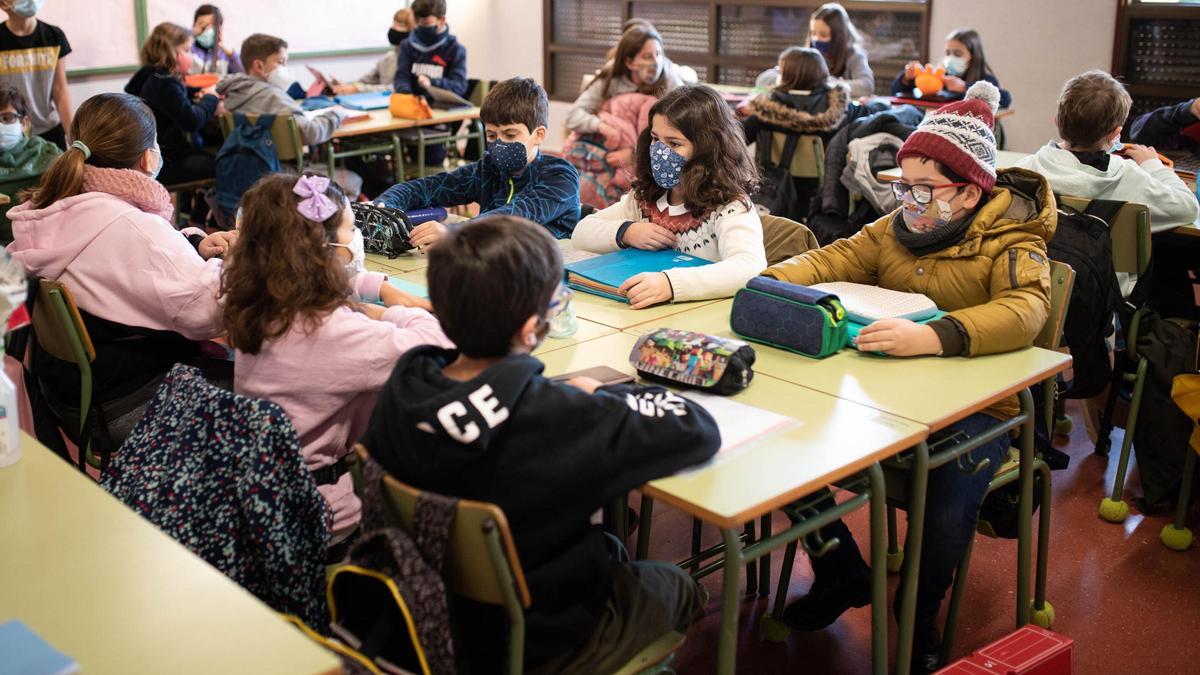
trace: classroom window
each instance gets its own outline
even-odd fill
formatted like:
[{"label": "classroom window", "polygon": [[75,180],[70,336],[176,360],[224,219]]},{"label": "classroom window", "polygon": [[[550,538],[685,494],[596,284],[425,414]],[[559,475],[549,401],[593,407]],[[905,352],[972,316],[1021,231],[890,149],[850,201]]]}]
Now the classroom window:
[{"label": "classroom window", "polygon": [[1159,107],[1200,96],[1200,24],[1200,1],[1174,2],[1139,0],[1127,0],[1118,6],[1112,73],[1124,81],[1133,101],[1130,119]]}]

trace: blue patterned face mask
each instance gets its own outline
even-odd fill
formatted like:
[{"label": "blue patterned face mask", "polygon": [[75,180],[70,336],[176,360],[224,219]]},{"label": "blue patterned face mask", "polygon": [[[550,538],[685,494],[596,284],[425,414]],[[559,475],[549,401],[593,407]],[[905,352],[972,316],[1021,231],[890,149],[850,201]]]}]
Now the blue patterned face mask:
[{"label": "blue patterned face mask", "polygon": [[678,185],[681,179],[681,173],[687,159],[660,141],[654,141],[649,150],[652,175],[657,185],[664,189],[671,189]]},{"label": "blue patterned face mask", "polygon": [[498,170],[505,175],[516,174],[524,168],[529,160],[525,144],[520,142],[508,142],[497,140],[488,145],[487,154]]}]

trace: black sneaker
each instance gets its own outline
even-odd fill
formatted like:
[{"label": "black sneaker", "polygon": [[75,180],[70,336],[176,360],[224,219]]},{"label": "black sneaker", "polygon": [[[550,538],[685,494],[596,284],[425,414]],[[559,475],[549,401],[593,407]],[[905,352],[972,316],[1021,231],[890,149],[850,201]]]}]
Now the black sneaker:
[{"label": "black sneaker", "polygon": [[869,575],[864,577],[825,583],[815,582],[807,594],[788,605],[784,610],[782,620],[790,629],[810,631],[822,629],[832,624],[849,608],[860,608],[870,604],[871,598],[870,592]]}]

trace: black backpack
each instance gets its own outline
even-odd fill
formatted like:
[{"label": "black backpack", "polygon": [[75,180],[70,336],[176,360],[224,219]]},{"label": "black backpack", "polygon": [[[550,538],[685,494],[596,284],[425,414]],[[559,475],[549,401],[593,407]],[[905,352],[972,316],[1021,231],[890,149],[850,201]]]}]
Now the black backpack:
[{"label": "black backpack", "polygon": [[1074,379],[1061,395],[1067,398],[1088,398],[1099,394],[1110,381],[1112,372],[1105,339],[1112,331],[1112,319],[1121,301],[1121,294],[1112,260],[1112,242],[1108,226],[1124,203],[1106,200],[1092,200],[1085,211],[1081,212],[1059,202],[1057,228],[1047,247],[1050,259],[1069,264],[1076,274],[1065,321],[1063,335],[1073,360]]},{"label": "black backpack", "polygon": [[770,160],[773,130],[765,129],[759,133],[757,140],[758,163],[762,187],[753,202],[769,210],[770,214],[801,222],[806,214],[808,201],[801,199],[791,175],[790,170],[800,135],[788,133],[778,164],[773,164]]}]

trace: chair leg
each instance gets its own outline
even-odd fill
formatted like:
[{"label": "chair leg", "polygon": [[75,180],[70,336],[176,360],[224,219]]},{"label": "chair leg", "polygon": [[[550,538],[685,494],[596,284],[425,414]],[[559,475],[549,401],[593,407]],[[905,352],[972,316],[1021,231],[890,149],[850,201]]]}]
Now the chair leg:
[{"label": "chair leg", "polygon": [[949,663],[949,658],[952,651],[962,599],[965,589],[974,542],[974,538],[972,538],[956,570],[948,612],[940,649],[940,662],[944,664]]},{"label": "chair leg", "polygon": [[1094,449],[1094,454],[1105,456],[1109,454],[1111,447],[1111,435],[1113,428],[1113,419],[1116,402],[1122,388],[1123,378],[1119,373],[1115,373],[1109,385],[1109,390],[1100,419],[1096,443]]},{"label": "chair leg", "polygon": [[[759,581],[758,590],[759,597],[769,597],[770,585],[770,553],[757,559]],[[770,537],[772,533],[772,515],[769,513],[761,517],[759,528],[759,538],[764,540]]]},{"label": "chair leg", "polygon": [[1046,599],[1048,556],[1051,522],[1052,492],[1052,473],[1049,466],[1040,460],[1036,466],[1042,481],[1041,488],[1041,500],[1037,549],[1037,560],[1034,597],[1031,615],[1031,622],[1043,628],[1051,629],[1055,618],[1054,608]]},{"label": "chair leg", "polygon": [[791,631],[782,621],[783,613],[785,608],[789,585],[798,546],[798,541],[793,541],[786,545],[778,579],[775,599],[770,613],[764,615],[760,621],[760,632],[766,640],[772,642],[782,642],[787,639]]},{"label": "chair leg", "polygon": [[895,575],[899,573],[903,565],[904,555],[903,551],[900,547],[898,541],[896,508],[889,506],[887,509],[887,524],[888,536],[887,561],[887,570],[890,575]]},{"label": "chair leg", "polygon": [[[758,560],[749,560],[746,564],[747,588],[746,593],[751,595],[756,594],[758,590],[759,580],[757,573]],[[749,521],[744,525],[745,543],[745,547],[757,541],[754,521]],[[727,549],[723,555],[729,555],[730,553]]]},{"label": "chair leg", "polygon": [[699,559],[699,555],[701,548],[702,522],[697,518],[693,518],[692,529],[691,555],[693,561],[689,572],[694,575],[698,572],[700,566]]},{"label": "chair leg", "polygon": [[1123,499],[1124,485],[1144,387],[1149,362],[1143,358],[1138,361],[1132,398],[1111,497],[1102,500],[1100,507],[1100,516],[1109,522],[1122,523],[1129,513],[1129,506]]},{"label": "chair leg", "polygon": [[1186,525],[1186,520],[1191,504],[1191,491],[1196,461],[1196,454],[1190,447],[1185,450],[1186,454],[1182,476],[1182,480],[1174,522],[1165,526],[1160,535],[1161,540],[1164,545],[1172,550],[1183,551],[1188,549],[1193,541],[1193,533]]}]

